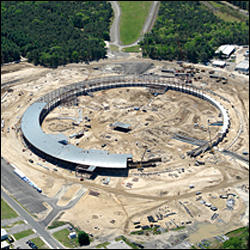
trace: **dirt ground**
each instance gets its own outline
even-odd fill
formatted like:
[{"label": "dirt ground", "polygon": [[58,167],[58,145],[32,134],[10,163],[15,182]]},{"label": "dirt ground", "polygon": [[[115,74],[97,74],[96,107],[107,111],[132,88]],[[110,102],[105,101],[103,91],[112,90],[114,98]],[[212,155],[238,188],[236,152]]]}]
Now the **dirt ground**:
[{"label": "dirt ground", "polygon": [[[218,83],[209,77],[208,68],[197,65],[200,69],[205,68],[206,72],[199,73],[202,79],[193,83],[194,86],[213,91],[216,95],[209,93],[212,97],[221,102],[228,111],[231,122],[229,133],[216,149],[214,154],[207,152],[202,159],[199,155],[195,160],[190,158],[185,154],[196,146],[172,138],[175,133],[201,140],[209,140],[207,117],[212,122],[220,121],[219,112],[210,104],[198,98],[182,93],[171,91],[155,97],[144,88],[129,88],[106,90],[93,93],[94,97],[86,96],[79,97],[79,106],[59,106],[48,115],[41,126],[45,133],[63,134],[68,137],[85,129],[84,137],[68,139],[71,144],[86,149],[92,148],[117,153],[133,153],[133,161],[140,161],[146,146],[151,152],[146,152],[144,160],[161,157],[162,161],[154,167],[145,168],[142,172],[130,168],[128,177],[110,177],[109,185],[102,184],[106,176],[99,176],[94,180],[85,180],[81,182],[70,169],[55,168],[51,163],[44,161],[28,150],[23,151],[24,145],[21,137],[16,128],[24,112],[36,99],[57,88],[86,79],[119,74],[112,71],[112,67],[123,62],[102,60],[88,65],[81,63],[61,66],[56,69],[48,69],[23,62],[19,64],[1,67],[1,117],[4,121],[5,125],[1,133],[1,155],[23,172],[50,197],[54,196],[64,184],[75,183],[59,201],[58,205],[62,206],[67,204],[81,186],[90,189],[76,205],[61,216],[60,220],[69,221],[89,233],[93,233],[95,236],[127,234],[135,229],[133,222],[140,221],[142,225],[148,225],[147,215],[166,214],[174,212],[177,213],[156,222],[166,229],[166,223],[171,228],[174,224],[170,225],[171,219],[179,225],[188,221],[197,222],[206,222],[219,228],[222,224],[225,229],[248,224],[249,218],[244,215],[246,208],[246,196],[242,195],[242,184],[249,186],[248,181],[249,165],[219,152],[218,149],[227,149],[240,154],[244,151],[249,152],[249,81],[247,77],[235,73],[235,79],[228,77],[231,72],[221,71],[229,79],[227,84]],[[214,212],[197,200],[196,191],[201,191],[202,199],[216,206],[223,222],[210,219]],[[226,209],[226,200],[221,199],[218,195],[229,193],[228,189],[238,195],[232,211]],[[116,131],[109,126],[116,121],[131,123],[131,131],[127,133]],[[160,73],[162,68],[178,66],[171,62],[158,62],[147,59],[139,59],[143,62],[150,62],[154,64],[154,71]],[[69,117],[78,118],[78,108],[82,114],[83,120],[77,127]],[[209,126],[212,138],[219,132],[221,126]],[[196,159],[206,164],[195,166]],[[192,215],[191,217],[179,200],[189,209]],[[133,55],[127,61],[139,60]],[[98,192],[98,196],[91,195],[90,190]],[[34,159],[34,164],[30,163],[28,159]],[[92,125],[86,132],[86,125]],[[87,123],[85,116],[92,120]],[[97,65],[100,70],[92,70]],[[40,163],[48,169],[42,167],[35,163]],[[189,188],[190,183],[195,188]],[[140,110],[133,109],[140,106]],[[147,112],[142,111],[147,107]],[[9,134],[6,128],[10,128]],[[9,87],[13,90],[8,92]],[[193,126],[197,123],[198,127]]]}]

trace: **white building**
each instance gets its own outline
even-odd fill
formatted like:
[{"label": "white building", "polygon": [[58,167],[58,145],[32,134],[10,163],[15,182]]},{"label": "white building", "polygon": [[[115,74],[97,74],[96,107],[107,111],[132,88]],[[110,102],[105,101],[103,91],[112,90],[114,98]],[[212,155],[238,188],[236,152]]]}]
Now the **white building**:
[{"label": "white building", "polygon": [[1,244],[1,249],[9,249],[9,245],[7,241],[2,241]]},{"label": "white building", "polygon": [[70,232],[68,236],[71,240],[72,239],[77,237],[76,232],[72,232],[71,233]]},{"label": "white building", "polygon": [[218,60],[217,60],[213,62],[212,65],[214,67],[220,67],[224,68],[226,66],[226,62]]},{"label": "white building", "polygon": [[1,241],[2,241],[8,238],[8,235],[5,229],[1,228]]},{"label": "white building", "polygon": [[240,62],[235,68],[236,71],[249,72],[249,60],[244,60]]},{"label": "white building", "polygon": [[224,57],[229,58],[230,56],[235,50],[236,49],[235,46],[231,45],[221,45],[215,52],[215,54],[219,54],[221,52],[226,56]]}]

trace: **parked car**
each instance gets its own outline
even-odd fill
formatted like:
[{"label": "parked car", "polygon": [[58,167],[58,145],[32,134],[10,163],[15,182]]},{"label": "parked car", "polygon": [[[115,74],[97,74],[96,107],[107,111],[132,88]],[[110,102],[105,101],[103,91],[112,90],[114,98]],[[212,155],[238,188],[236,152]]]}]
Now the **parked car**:
[{"label": "parked car", "polygon": [[30,241],[29,244],[30,248],[31,247],[35,245],[34,243]]}]

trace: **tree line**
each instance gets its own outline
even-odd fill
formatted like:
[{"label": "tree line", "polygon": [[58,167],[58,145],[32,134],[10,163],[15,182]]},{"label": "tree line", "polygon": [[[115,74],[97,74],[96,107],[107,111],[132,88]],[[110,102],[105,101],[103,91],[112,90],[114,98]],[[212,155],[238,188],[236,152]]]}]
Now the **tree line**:
[{"label": "tree line", "polygon": [[31,63],[54,67],[64,64],[74,62],[98,60],[105,57],[106,51],[104,40],[109,40],[109,34],[110,22],[113,12],[110,3],[106,1],[1,1],[1,64],[11,61],[15,61],[20,59],[20,55],[27,58]]},{"label": "tree line", "polygon": [[249,11],[249,1],[226,1],[242,9]]},{"label": "tree line", "polygon": [[221,44],[249,44],[249,22],[226,22],[215,15],[202,4],[198,1],[161,1],[157,18],[154,26],[150,33],[146,33],[143,40],[139,43],[144,57],[149,57],[153,59],[176,60],[184,60],[196,63],[200,61],[206,61],[213,57],[215,51]]}]

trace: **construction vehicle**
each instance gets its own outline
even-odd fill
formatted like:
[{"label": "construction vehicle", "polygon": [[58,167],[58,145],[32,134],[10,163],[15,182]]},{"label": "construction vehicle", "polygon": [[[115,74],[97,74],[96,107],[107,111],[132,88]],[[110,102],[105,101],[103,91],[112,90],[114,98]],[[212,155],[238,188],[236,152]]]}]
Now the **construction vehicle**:
[{"label": "construction vehicle", "polygon": [[145,146],[145,151],[144,151],[142,156],[141,159],[140,164],[137,166],[138,170],[143,170],[143,167],[141,167],[142,161],[144,157],[147,150],[147,146]]},{"label": "construction vehicle", "polygon": [[218,78],[217,78],[216,82],[220,82],[222,78],[220,77]]}]

